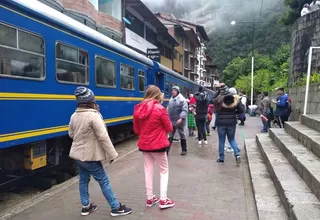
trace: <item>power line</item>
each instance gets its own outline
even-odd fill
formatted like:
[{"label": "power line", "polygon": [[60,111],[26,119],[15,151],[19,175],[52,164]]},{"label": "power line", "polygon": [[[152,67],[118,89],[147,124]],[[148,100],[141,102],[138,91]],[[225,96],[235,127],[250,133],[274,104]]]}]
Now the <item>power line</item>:
[{"label": "power line", "polygon": [[261,18],[261,17],[263,6],[263,4],[264,0],[262,0],[261,3],[260,11],[259,16],[258,20],[259,19]]}]

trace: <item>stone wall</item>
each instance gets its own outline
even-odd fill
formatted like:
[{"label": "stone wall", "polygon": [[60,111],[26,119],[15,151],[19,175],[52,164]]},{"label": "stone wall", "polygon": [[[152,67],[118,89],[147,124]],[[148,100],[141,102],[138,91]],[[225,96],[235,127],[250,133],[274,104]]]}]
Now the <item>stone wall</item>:
[{"label": "stone wall", "polygon": [[[320,46],[320,10],[318,10],[313,12],[299,18],[294,25],[292,35],[291,58],[291,62],[289,78],[288,77],[289,87],[290,87],[298,80],[303,76],[303,74],[307,72],[308,60],[308,51],[310,46]],[[313,51],[312,72],[319,72],[320,68],[320,49]]]},{"label": "stone wall", "polygon": [[[290,119],[290,120],[295,121],[299,121],[304,109],[305,92],[306,90],[305,86],[301,87],[290,88],[288,92],[287,92],[289,96],[292,101],[292,113]],[[320,114],[320,84],[312,84],[314,85],[310,85],[308,99],[307,114]],[[271,100],[276,100],[277,97],[275,92],[273,93],[269,93],[269,96]],[[261,100],[261,96],[260,94],[257,98],[257,105],[259,105]],[[275,105],[274,108],[275,110]]]}]

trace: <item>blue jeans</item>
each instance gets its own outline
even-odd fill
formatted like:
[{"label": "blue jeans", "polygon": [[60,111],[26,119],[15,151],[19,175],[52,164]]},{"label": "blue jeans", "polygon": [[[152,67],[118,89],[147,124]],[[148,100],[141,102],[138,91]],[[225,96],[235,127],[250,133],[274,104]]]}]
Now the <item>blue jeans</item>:
[{"label": "blue jeans", "polygon": [[240,150],[235,139],[236,125],[233,125],[229,126],[219,126],[217,127],[218,131],[219,145],[219,159],[223,161],[224,161],[224,149],[225,145],[226,137],[227,136],[229,142],[234,151],[234,156],[236,157],[240,155]]},{"label": "blue jeans", "polygon": [[88,161],[84,162],[80,161],[76,161],[79,171],[79,185],[80,197],[82,205],[83,206],[88,206],[90,203],[88,188],[88,185],[90,180],[90,176],[94,176],[93,177],[99,184],[101,188],[103,194],[106,199],[111,207],[112,210],[118,209],[120,205],[115,196],[112,190],[110,182],[101,162],[99,161]]}]

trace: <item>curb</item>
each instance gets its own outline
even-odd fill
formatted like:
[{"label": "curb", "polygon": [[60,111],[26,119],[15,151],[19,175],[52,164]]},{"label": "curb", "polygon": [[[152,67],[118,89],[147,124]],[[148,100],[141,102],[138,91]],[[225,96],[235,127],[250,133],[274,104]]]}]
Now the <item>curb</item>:
[{"label": "curb", "polygon": [[[78,183],[79,180],[77,175],[68,180],[45,191],[40,193],[41,194],[36,195],[31,198],[16,205],[8,209],[3,211],[6,213],[0,214],[0,220],[6,220],[30,208],[56,194]],[[135,147],[135,149],[128,152],[119,157],[114,160],[113,164],[119,161],[133,153],[139,149]],[[104,168],[110,166],[110,164],[109,163],[104,165]]]}]

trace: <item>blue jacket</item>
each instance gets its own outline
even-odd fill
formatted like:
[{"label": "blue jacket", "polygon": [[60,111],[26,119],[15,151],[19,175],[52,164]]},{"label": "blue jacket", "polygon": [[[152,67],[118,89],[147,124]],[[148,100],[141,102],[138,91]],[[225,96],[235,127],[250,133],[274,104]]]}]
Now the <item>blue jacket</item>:
[{"label": "blue jacket", "polygon": [[176,123],[180,118],[183,119],[184,122],[187,117],[188,113],[188,104],[186,99],[179,93],[176,97],[171,97],[170,101],[169,99],[168,109],[168,113],[171,121],[174,127],[176,124]]},{"label": "blue jacket", "polygon": [[287,117],[285,116],[290,116],[290,114],[288,106],[288,95],[286,94],[282,94],[282,95],[278,97],[276,105],[276,111],[274,113],[275,116],[280,116],[280,117],[282,116]]}]

